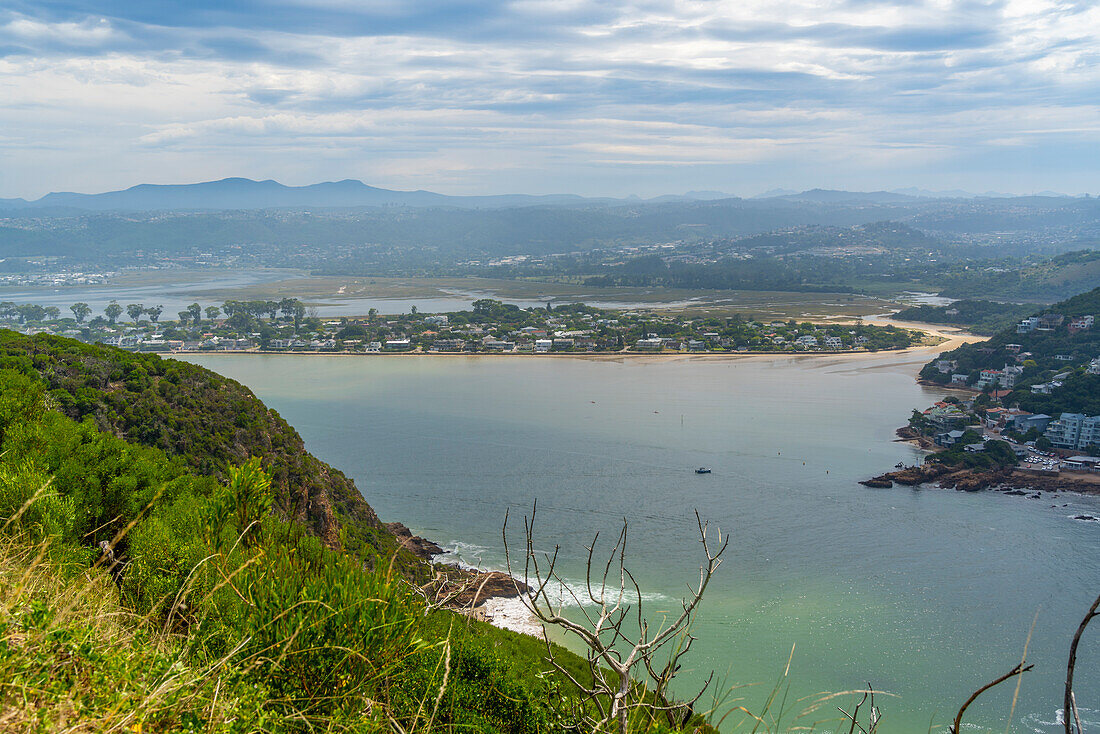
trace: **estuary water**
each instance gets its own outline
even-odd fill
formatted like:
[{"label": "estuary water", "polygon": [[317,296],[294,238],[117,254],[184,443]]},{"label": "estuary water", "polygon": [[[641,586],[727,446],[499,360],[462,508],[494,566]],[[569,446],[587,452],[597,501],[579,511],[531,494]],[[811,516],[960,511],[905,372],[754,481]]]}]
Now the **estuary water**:
[{"label": "estuary water", "polygon": [[[616,534],[624,517],[629,523],[628,562],[641,586],[651,619],[675,610],[687,584],[695,582],[700,556],[694,510],[732,537],[724,562],[705,597],[694,634],[698,639],[683,670],[684,688],[714,670],[740,705],[758,711],[790,660],[779,727],[784,730],[835,717],[840,698],[798,718],[820,694],[874,685],[886,732],[942,731],[969,693],[1019,663],[1026,643],[1035,668],[1022,682],[1010,732],[1060,732],[1061,685],[1071,635],[1100,588],[1100,523],[1072,519],[1077,514],[1100,516],[1100,499],[1067,495],[1032,500],[995,493],[970,494],[926,488],[867,489],[857,481],[920,457],[917,448],[894,441],[894,429],[942,393],[916,384],[913,377],[929,353],[912,354],[850,357],[652,358],[203,356],[189,358],[246,385],[298,429],[312,452],[348,474],[384,520],[400,520],[472,565],[503,568],[501,529],[506,509],[518,521],[538,498],[537,547],[562,549],[564,574],[575,583],[583,578],[584,544]],[[1100,628],[1087,632],[1079,653],[1077,697],[1087,729],[1100,727]],[[967,711],[972,731],[1006,731],[1014,690],[1011,682],[989,692]],[[740,732],[735,715],[722,728]]]}]

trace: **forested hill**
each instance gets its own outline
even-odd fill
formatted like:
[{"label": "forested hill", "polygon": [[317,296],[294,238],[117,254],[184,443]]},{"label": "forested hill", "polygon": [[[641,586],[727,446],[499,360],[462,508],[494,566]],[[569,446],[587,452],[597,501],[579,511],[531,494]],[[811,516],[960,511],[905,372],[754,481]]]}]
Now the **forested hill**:
[{"label": "forested hill", "polygon": [[223,479],[228,467],[258,456],[272,476],[277,510],[285,517],[296,519],[334,548],[341,547],[365,559],[393,552],[396,542],[347,476],[308,453],[299,434],[275,411],[268,408],[244,386],[197,365],[48,335],[27,336],[0,328],[0,369],[13,369],[46,382],[55,408],[76,420],[91,419],[98,428],[136,443],[157,448],[187,463],[195,472]]},{"label": "forested hill", "polygon": [[[921,372],[922,379],[945,384],[951,380],[951,374],[941,372],[935,364],[940,360],[953,360],[958,363],[954,373],[968,374],[970,383],[975,382],[981,370],[1002,370],[1006,365],[1021,366],[1024,370],[1018,377],[1012,393],[1002,401],[1007,405],[1017,405],[1024,409],[1053,415],[1064,411],[1100,414],[1100,376],[1086,372],[1089,363],[1100,356],[1100,287],[1037,311],[1032,315],[1051,317],[1043,328],[1019,334],[1015,325],[1001,329],[986,341],[967,344],[952,351],[944,353],[924,367]],[[1085,329],[1070,328],[1073,318],[1092,315],[1098,322]],[[1058,382],[1048,394],[1033,393],[1030,386]]]}]

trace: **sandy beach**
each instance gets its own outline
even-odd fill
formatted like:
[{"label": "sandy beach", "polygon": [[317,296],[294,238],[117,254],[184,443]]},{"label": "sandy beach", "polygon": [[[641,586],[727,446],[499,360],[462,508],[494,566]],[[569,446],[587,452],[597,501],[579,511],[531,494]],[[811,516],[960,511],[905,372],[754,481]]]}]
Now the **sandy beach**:
[{"label": "sandy beach", "polygon": [[160,354],[168,356],[193,355],[263,355],[400,358],[406,357],[471,358],[505,358],[512,359],[535,358],[600,360],[650,360],[654,361],[747,359],[784,357],[801,358],[833,358],[856,359],[889,355],[936,354],[954,349],[964,344],[983,340],[983,337],[946,327],[933,327],[923,324],[876,319],[876,324],[891,325],[917,331],[942,341],[935,344],[922,344],[901,349],[820,351],[814,352],[766,351],[742,352],[671,352],[665,353],[625,351],[615,352],[508,353],[496,352],[471,353],[461,352],[425,352],[417,351],[368,353],[352,352],[229,350],[202,352],[168,352]]}]

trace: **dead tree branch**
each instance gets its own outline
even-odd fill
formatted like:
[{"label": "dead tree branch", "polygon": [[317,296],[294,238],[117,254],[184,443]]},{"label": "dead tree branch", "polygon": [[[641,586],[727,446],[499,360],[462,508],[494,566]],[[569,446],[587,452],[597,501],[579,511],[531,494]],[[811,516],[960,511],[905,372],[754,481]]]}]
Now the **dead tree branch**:
[{"label": "dead tree branch", "polygon": [[[537,503],[524,521],[523,580],[531,589],[523,598],[526,607],[542,624],[557,627],[584,642],[591,684],[584,684],[557,662],[553,648],[547,643],[548,663],[575,687],[588,704],[586,710],[575,712],[579,724],[594,733],[612,727],[625,734],[632,711],[637,711],[651,720],[660,715],[674,725],[687,721],[693,714],[693,706],[710,684],[710,680],[690,702],[672,702],[668,697],[669,687],[680,666],[680,658],[689,651],[693,639],[687,632],[696,611],[730,541],[717,530],[715,538],[708,537],[709,527],[695,512],[705,562],[700,566],[698,582],[680,603],[681,609],[673,620],[664,619],[652,630],[644,613],[640,586],[625,564],[628,529],[626,519],[604,563],[596,560],[597,533],[587,550],[584,599],[566,583],[557,570],[560,547],[556,546],[552,553],[537,553],[534,542]],[[506,513],[503,534],[509,574],[517,575],[507,537],[508,517]],[[578,608],[583,621],[576,621],[561,613],[567,598]],[[656,657],[667,648],[668,660],[662,664]],[[675,640],[681,641],[674,647],[667,646]]]},{"label": "dead tree branch", "polygon": [[[1081,638],[1086,628],[1093,618],[1100,616],[1100,596],[1098,596],[1079,625],[1071,644],[1067,668],[1063,709],[1063,717],[1066,734],[1072,734],[1071,711],[1076,715],[1076,707],[1073,692],[1073,682],[1078,646]],[[1078,734],[1083,734],[1079,720],[1077,724]]]},{"label": "dead tree branch", "polygon": [[960,731],[961,721],[964,713],[971,703],[979,697],[984,692],[1013,677],[1032,670],[1034,664],[1025,666],[1023,662],[1015,666],[1012,670],[991,682],[980,688],[971,695],[958,711],[953,725],[950,730],[951,734],[956,734]]}]

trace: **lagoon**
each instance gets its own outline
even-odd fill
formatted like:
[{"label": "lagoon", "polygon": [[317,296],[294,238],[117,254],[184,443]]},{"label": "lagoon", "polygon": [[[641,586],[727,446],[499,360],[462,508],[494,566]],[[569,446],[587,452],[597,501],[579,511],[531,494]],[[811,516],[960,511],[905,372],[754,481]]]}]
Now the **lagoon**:
[{"label": "lagoon", "polygon": [[[1037,668],[1023,680],[1011,732],[1057,732],[1066,654],[1072,633],[1100,587],[1100,524],[1073,520],[1073,514],[1100,514],[1100,498],[1044,495],[1041,501],[990,493],[967,494],[928,488],[867,489],[856,482],[897,464],[919,460],[919,450],[893,440],[893,430],[943,393],[914,383],[914,375],[930,353],[815,357],[677,357],[607,358],[213,355],[188,358],[245,384],[300,431],[311,451],[354,478],[361,492],[385,520],[400,520],[469,563],[503,568],[501,528],[506,508],[519,517],[538,499],[540,547],[562,546],[565,574],[577,580],[583,573],[583,547],[596,531],[612,535],[625,517],[630,524],[629,559],[653,612],[674,609],[682,589],[698,575],[693,509],[733,536],[726,559],[704,601],[685,678],[699,681],[712,669],[729,684],[760,684],[734,691],[740,703],[757,710],[791,657],[790,687],[782,727],[803,726],[836,713],[831,704],[818,716],[795,719],[816,693],[872,686],[895,695],[875,700],[884,711],[883,732],[925,732],[931,723],[945,725],[969,693],[1018,663],[1034,620],[1028,655]],[[1100,725],[1100,630],[1089,630],[1079,652],[1077,696],[1085,719]],[[1010,683],[980,699],[967,713],[976,731],[1004,731],[1014,689]],[[697,465],[713,468],[710,475],[695,475]]]}]

